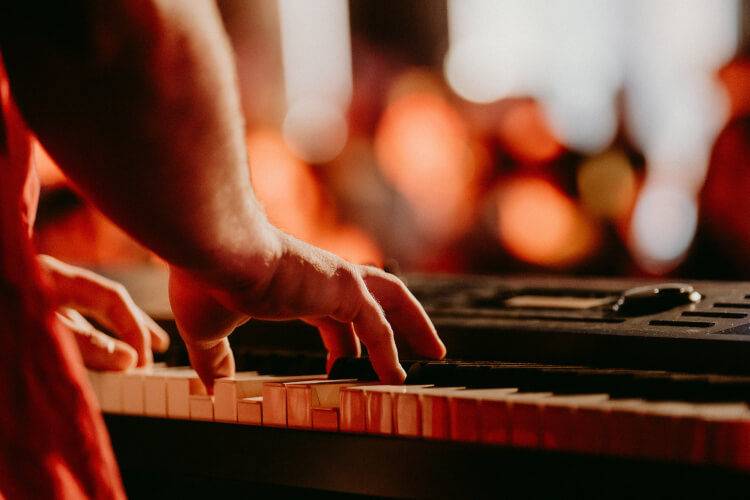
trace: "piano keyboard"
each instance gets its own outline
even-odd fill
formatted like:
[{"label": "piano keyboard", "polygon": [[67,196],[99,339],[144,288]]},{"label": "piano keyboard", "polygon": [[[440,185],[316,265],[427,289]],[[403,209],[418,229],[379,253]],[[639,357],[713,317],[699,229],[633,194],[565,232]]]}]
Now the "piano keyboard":
[{"label": "piano keyboard", "polygon": [[[342,360],[324,377],[324,351],[316,334],[307,325],[252,322],[230,337],[240,371],[235,378],[217,381],[213,396],[206,394],[192,369],[161,366],[123,374],[90,373],[131,498],[145,479],[149,498],[169,473],[192,494],[209,480],[205,496],[216,497],[217,488],[230,488],[232,495],[262,494],[267,485],[289,489],[291,494],[318,492],[405,498],[498,497],[500,492],[577,494],[615,486],[618,493],[652,493],[724,496],[750,483],[750,284],[706,282],[661,287],[658,294],[640,289],[637,282],[617,280],[535,280],[480,277],[420,277],[407,282],[429,312],[454,361],[406,362],[407,386],[380,386],[366,360]],[[161,321],[173,334],[173,347],[163,359],[173,366],[187,364],[169,317]]]},{"label": "piano keyboard", "polygon": [[88,373],[104,413],[118,414],[348,433],[355,433],[411,439],[444,440],[681,462],[728,467],[750,472],[750,378],[631,370],[609,370],[526,364],[492,363],[412,362],[406,386],[390,386],[360,379],[365,360],[342,360],[333,370],[331,379],[324,375],[272,376],[250,372],[238,373],[234,378],[216,380],[214,395],[208,395],[192,369],[158,366],[121,373]]}]

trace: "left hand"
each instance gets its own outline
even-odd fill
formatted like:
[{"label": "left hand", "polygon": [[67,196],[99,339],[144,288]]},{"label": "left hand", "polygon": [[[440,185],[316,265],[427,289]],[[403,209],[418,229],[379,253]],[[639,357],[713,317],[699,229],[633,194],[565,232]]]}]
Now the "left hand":
[{"label": "left hand", "polygon": [[[47,255],[38,255],[37,259],[44,281],[52,291],[58,310],[58,319],[73,331],[85,365],[89,368],[99,370],[122,370],[135,366],[144,366],[153,362],[152,349],[157,352],[164,352],[169,344],[169,336],[159,325],[135,304],[123,285],[81,268],[67,264]],[[118,336],[119,340],[99,330],[83,317],[88,316]]]}]

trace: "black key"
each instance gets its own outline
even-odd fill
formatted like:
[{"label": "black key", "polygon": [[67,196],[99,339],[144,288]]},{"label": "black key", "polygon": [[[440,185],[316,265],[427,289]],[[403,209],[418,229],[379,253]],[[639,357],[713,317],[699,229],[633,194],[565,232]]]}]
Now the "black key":
[{"label": "black key", "polygon": [[542,365],[510,364],[492,366],[488,374],[489,379],[488,383],[488,387],[494,387],[501,388],[505,387],[516,388],[522,392],[535,392],[544,391],[542,381]]},{"label": "black key", "polygon": [[371,382],[378,381],[378,377],[369,359],[364,357],[362,358],[340,358],[335,361],[328,375],[328,379],[356,379],[363,382]]},{"label": "black key", "polygon": [[456,367],[452,377],[452,385],[459,387],[464,387],[472,389],[481,388],[486,388],[491,387],[489,377],[487,376],[490,371],[491,367],[485,364],[470,364],[458,364]]},{"label": "black key", "polygon": [[432,384],[439,387],[446,387],[455,386],[455,376],[454,376],[457,366],[456,362],[445,362],[440,361],[436,362],[429,362],[421,366],[418,379],[421,384]]},{"label": "black key", "polygon": [[711,397],[711,401],[720,402],[744,402],[750,405],[750,377],[718,376],[709,377],[707,390]]}]

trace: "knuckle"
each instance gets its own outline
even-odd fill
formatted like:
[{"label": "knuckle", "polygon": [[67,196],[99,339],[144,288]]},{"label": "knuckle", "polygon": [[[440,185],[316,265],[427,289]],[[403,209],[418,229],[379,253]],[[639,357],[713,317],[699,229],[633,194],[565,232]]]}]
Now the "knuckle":
[{"label": "knuckle", "polygon": [[110,281],[107,285],[112,295],[110,296],[114,299],[123,302],[127,302],[130,298],[129,294],[125,286],[120,283]]},{"label": "knuckle", "polygon": [[54,260],[51,256],[44,254],[38,254],[36,257],[37,262],[41,265],[44,266],[49,267],[54,264]]},{"label": "knuckle", "polygon": [[117,314],[123,317],[134,317],[133,309],[134,305],[130,296],[126,288],[122,284],[114,283],[106,288],[107,300],[109,304],[109,312],[113,314]]},{"label": "knuckle", "polygon": [[362,306],[362,301],[355,296],[348,296],[346,300],[342,300],[337,307],[332,316],[332,317],[338,321],[349,323],[355,320],[360,314]]},{"label": "knuckle", "polygon": [[361,278],[353,268],[348,266],[342,268],[336,272],[337,289],[340,299],[337,307],[334,312],[333,317],[340,321],[350,322],[359,316],[365,298],[366,288]]},{"label": "knuckle", "polygon": [[359,273],[353,265],[345,264],[340,266],[334,271],[333,275],[334,279],[344,286],[351,285],[355,285],[360,277]]},{"label": "knuckle", "polygon": [[389,348],[390,340],[387,336],[379,334],[370,336],[367,339],[366,345],[369,351],[371,351],[374,353],[381,353],[384,349]]}]

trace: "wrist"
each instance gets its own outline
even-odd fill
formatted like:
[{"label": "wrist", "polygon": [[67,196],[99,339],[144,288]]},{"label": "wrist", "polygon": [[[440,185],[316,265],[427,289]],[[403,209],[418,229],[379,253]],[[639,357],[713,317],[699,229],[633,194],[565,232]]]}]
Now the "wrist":
[{"label": "wrist", "polygon": [[261,287],[273,275],[282,255],[284,245],[282,233],[263,216],[249,224],[248,222],[231,224],[225,235],[215,235],[211,246],[196,261],[187,263],[169,262],[170,273],[195,282],[209,289],[231,289],[239,286],[246,287],[249,282]]}]

